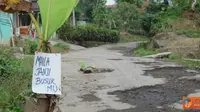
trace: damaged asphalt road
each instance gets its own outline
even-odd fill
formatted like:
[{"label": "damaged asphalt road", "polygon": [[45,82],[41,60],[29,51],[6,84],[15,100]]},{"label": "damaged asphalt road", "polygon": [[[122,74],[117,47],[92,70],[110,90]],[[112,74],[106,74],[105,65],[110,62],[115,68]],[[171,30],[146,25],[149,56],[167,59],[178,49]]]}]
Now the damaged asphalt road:
[{"label": "damaged asphalt road", "polygon": [[[181,112],[183,111],[182,107],[181,102],[182,97],[190,95],[195,96],[200,96],[200,77],[198,71],[188,70],[180,65],[170,62],[163,61],[145,58],[135,57],[129,57],[125,56],[117,49],[113,50],[113,48],[120,47],[126,49],[126,47],[130,48],[136,46],[136,43],[128,43],[130,44],[125,44],[109,45],[81,50],[68,53],[63,55],[62,70],[62,74],[64,78],[62,83],[63,87],[63,92],[62,99],[60,103],[60,108],[62,112]],[[79,66],[79,61],[82,61],[88,65],[94,66],[98,68],[107,68],[114,69],[114,72],[84,74],[79,71],[80,67]],[[187,112],[196,112],[191,110]]]}]

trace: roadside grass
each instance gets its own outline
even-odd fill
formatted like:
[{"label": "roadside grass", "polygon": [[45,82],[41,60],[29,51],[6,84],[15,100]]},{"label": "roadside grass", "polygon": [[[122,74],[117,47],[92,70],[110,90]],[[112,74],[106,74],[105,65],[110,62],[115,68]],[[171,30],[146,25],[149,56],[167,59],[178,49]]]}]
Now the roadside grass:
[{"label": "roadside grass", "polygon": [[24,100],[23,97],[26,92],[27,94],[27,91],[30,91],[31,87],[32,69],[33,61],[33,57],[29,57],[22,59],[18,59],[14,57],[12,53],[4,52],[6,50],[10,48],[3,48],[3,50],[0,46],[0,59],[2,63],[0,63],[0,105],[0,111],[5,112],[22,112],[20,108]]},{"label": "roadside grass", "polygon": [[176,33],[184,34],[185,35],[192,38],[199,38],[200,36],[200,30],[198,29],[195,29],[191,30],[177,30]]},{"label": "roadside grass", "polygon": [[140,41],[148,41],[149,40],[148,37],[142,36],[121,36],[120,41],[120,43],[135,42]]},{"label": "roadside grass", "polygon": [[166,58],[164,59],[169,61],[178,63],[184,65],[185,67],[199,69],[200,67],[200,61],[195,61],[185,60],[180,56],[178,56],[174,54],[173,54],[168,57],[170,58]]},{"label": "roadside grass", "polygon": [[[24,97],[29,97],[29,96],[31,93],[31,89],[32,69],[34,58],[33,56],[29,57],[24,57],[23,59],[19,59],[14,56],[12,48],[8,46],[0,46],[0,86],[0,112],[22,112],[21,108],[25,100]],[[53,46],[54,48],[58,53],[62,53],[68,50],[69,50],[69,46],[67,43],[63,43],[59,42]],[[35,48],[33,49],[31,45],[30,51],[31,50],[35,50]]]},{"label": "roadside grass", "polygon": [[67,52],[70,48],[70,47],[67,43],[63,42],[60,42],[58,43],[53,46],[56,52],[59,53],[63,53]]},{"label": "roadside grass", "polygon": [[[200,61],[195,61],[185,60],[180,56],[173,54],[172,54],[167,58],[163,58],[163,60],[167,60],[171,62],[173,62],[184,65],[186,67],[194,69],[200,69]],[[134,55],[139,57],[151,55],[159,53],[158,51],[154,50],[139,46],[139,47],[135,49],[134,54]]]},{"label": "roadside grass", "polygon": [[144,56],[151,55],[158,53],[159,52],[154,50],[142,48],[136,48],[134,51],[134,55],[140,57]]},{"label": "roadside grass", "polygon": [[159,53],[159,52],[154,49],[151,49],[149,46],[149,42],[145,43],[147,42],[143,42],[139,43],[139,44],[135,50],[134,48],[134,56],[142,57],[143,56],[151,55]]}]

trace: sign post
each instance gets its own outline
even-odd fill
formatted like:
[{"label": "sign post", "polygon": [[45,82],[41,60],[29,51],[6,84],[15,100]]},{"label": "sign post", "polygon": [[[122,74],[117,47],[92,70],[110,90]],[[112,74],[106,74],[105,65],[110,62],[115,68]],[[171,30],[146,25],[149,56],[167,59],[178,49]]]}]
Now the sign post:
[{"label": "sign post", "polygon": [[49,53],[36,53],[35,56],[33,70],[32,86],[32,90],[34,93],[41,94],[57,95],[61,95],[61,54]]}]

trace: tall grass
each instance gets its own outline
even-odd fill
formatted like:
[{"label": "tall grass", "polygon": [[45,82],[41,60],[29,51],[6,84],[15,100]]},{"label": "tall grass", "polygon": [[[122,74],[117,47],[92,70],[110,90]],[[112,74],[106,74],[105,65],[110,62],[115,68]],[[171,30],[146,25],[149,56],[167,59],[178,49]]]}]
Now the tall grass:
[{"label": "tall grass", "polygon": [[20,106],[23,101],[23,97],[21,96],[25,95],[23,94],[30,90],[32,69],[33,62],[33,58],[31,57],[22,59],[18,59],[15,57],[14,56],[11,49],[9,48],[7,48],[3,47],[5,48],[0,48],[0,91],[0,111],[5,112],[21,112],[20,107]]}]

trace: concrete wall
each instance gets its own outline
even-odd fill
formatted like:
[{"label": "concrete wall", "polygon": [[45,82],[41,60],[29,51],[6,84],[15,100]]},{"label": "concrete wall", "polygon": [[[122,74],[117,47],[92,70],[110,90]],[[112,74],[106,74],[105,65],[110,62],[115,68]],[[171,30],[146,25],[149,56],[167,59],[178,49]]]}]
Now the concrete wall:
[{"label": "concrete wall", "polygon": [[7,42],[10,38],[12,34],[11,27],[10,18],[11,18],[13,22],[13,16],[14,15],[10,14],[0,11],[0,38],[1,42]]}]

